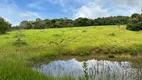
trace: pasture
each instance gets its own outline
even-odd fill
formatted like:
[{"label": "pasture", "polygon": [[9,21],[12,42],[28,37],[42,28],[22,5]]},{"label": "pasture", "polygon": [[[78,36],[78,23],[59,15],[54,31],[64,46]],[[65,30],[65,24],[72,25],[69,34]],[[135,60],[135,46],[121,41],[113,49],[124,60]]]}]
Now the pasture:
[{"label": "pasture", "polygon": [[[90,58],[101,59],[108,59],[112,58],[112,60],[128,60],[133,61],[138,60],[139,62],[142,58],[142,32],[137,32],[129,31],[125,29],[125,25],[117,26],[118,25],[114,26],[109,25],[111,26],[99,26],[81,27],[67,28],[63,28],[53,29],[55,28],[48,29],[44,29],[38,30],[40,29],[20,30],[12,31],[5,34],[0,35],[0,80],[51,80],[55,78],[51,77],[48,77],[44,75],[33,70],[32,71],[32,66],[42,63],[50,61],[57,59],[61,59],[61,57],[66,56],[68,57],[73,56]],[[69,77],[63,79],[67,80],[67,79],[71,80],[73,78]]]}]

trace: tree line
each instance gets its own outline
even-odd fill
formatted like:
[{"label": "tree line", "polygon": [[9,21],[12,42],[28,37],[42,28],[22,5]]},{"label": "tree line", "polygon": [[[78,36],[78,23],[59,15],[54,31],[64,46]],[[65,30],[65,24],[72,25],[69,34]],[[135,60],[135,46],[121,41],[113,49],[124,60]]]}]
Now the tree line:
[{"label": "tree line", "polygon": [[118,25],[116,24],[122,25],[127,24],[129,17],[125,16],[116,16],[112,17],[112,16],[110,17],[106,17],[95,19],[82,18],[78,18],[74,20],[66,18],[54,19],[48,19],[42,20],[39,18],[38,18],[34,21],[30,21],[26,20],[21,22],[19,26],[13,27],[17,29],[19,29],[17,28],[24,29],[38,29],[53,28],[60,28],[69,27],[73,27],[88,26],[103,25]]},{"label": "tree line", "polygon": [[21,22],[18,26],[11,26],[11,24],[3,18],[1,16],[0,18],[0,34],[3,33],[4,33],[9,30],[24,29],[38,29],[53,28],[58,28],[71,27],[75,27],[86,26],[84,27],[90,26],[105,25],[127,25],[126,29],[135,31],[142,30],[142,14],[133,14],[133,15],[129,17],[127,16],[115,16],[105,17],[94,19],[82,18],[78,18],[74,20],[66,18],[52,19],[45,19],[43,20],[39,18],[35,19],[37,20],[31,21],[25,20]]}]

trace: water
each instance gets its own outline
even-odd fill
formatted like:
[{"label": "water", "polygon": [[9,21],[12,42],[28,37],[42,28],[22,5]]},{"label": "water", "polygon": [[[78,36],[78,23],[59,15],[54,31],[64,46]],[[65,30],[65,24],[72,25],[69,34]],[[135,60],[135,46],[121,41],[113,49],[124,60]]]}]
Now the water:
[{"label": "water", "polygon": [[[115,61],[115,62],[110,61],[102,60],[99,61],[94,59],[86,61],[77,61],[76,59],[72,59],[70,60],[59,60],[51,62],[48,64],[42,64],[41,66],[34,68],[33,69],[44,74],[48,76],[61,77],[70,76],[76,78],[76,79],[80,77],[84,77],[84,75],[87,75],[89,80],[141,80],[142,78],[142,70],[140,69],[138,69],[131,67],[131,63],[129,62],[119,62]],[[84,67],[83,68],[85,62],[87,65]],[[87,73],[84,72],[86,71]]]}]

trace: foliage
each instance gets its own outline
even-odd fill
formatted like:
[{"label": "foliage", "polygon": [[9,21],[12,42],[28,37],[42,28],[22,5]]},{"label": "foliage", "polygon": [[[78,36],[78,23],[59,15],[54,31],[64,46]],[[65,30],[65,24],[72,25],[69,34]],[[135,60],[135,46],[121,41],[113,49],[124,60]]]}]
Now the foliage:
[{"label": "foliage", "polygon": [[129,20],[129,21],[127,25],[126,29],[134,31],[137,31],[142,30],[142,14],[133,14]]},{"label": "foliage", "polygon": [[94,25],[119,25],[117,24],[122,25],[127,24],[129,17],[125,16],[113,16],[115,17],[110,16],[112,17],[107,17],[99,18],[94,20]]},{"label": "foliage", "polygon": [[16,39],[13,43],[13,45],[19,46],[20,48],[20,46],[27,45],[27,44],[23,39],[22,41],[22,37],[25,37],[25,35],[24,35],[19,32],[18,32],[15,37]]},{"label": "foliage", "polygon": [[93,20],[91,19],[83,18],[79,18],[74,20],[74,25],[77,26],[93,26]]},{"label": "foliage", "polygon": [[20,28],[23,29],[31,29],[32,27],[32,23],[29,21],[25,21],[27,20],[23,21],[20,23]]},{"label": "foliage", "polygon": [[24,41],[20,39],[18,39],[14,42],[13,43],[13,44],[19,46],[25,45],[28,44]]},{"label": "foliage", "polygon": [[[68,27],[72,27],[79,26],[77,27],[84,26],[88,26],[103,25],[122,25],[127,24],[129,17],[125,16],[116,16],[112,17],[106,17],[94,19],[82,18],[81,17],[74,20],[68,19],[68,18],[52,19],[48,19],[42,20],[39,18],[38,18],[34,21],[22,21],[19,26],[20,28],[25,29],[38,29],[53,28],[61,28]],[[17,27],[14,28],[17,29]]]},{"label": "foliage", "polygon": [[82,65],[85,77],[85,80],[89,80],[88,67],[88,66],[87,62],[83,62],[83,67]]},{"label": "foliage", "polygon": [[40,20],[42,19],[38,18],[34,21],[22,21],[19,26],[20,28],[27,29],[38,29],[51,28],[57,28],[68,27],[72,27],[73,25],[73,20],[65,18],[57,19],[48,20],[50,19]]},{"label": "foliage", "polygon": [[115,36],[117,35],[113,32],[113,33],[108,34],[111,36]]},{"label": "foliage", "polygon": [[5,18],[0,17],[0,34],[3,34],[4,33],[11,28],[11,24],[4,19]]}]

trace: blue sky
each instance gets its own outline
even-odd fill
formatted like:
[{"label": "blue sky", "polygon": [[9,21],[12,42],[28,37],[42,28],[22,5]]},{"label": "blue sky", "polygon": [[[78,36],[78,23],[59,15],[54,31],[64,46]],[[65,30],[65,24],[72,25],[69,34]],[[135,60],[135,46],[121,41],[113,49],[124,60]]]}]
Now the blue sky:
[{"label": "blue sky", "polygon": [[8,21],[14,25],[20,24],[19,23],[23,20],[34,20],[37,18],[45,19],[46,18],[50,19],[55,18],[62,18],[66,17],[71,19],[75,19],[79,17],[85,17],[93,19],[100,17],[115,16],[120,15],[129,16],[134,13],[141,13],[142,1],[142,0],[0,0],[0,16],[5,18]]}]

